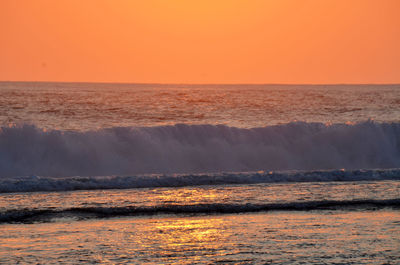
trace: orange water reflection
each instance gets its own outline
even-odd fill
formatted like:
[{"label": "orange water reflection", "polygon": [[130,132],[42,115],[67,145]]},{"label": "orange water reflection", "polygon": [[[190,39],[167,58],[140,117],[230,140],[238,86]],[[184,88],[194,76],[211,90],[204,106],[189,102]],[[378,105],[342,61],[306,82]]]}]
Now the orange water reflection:
[{"label": "orange water reflection", "polygon": [[224,199],[224,197],[230,197],[231,195],[229,192],[223,193],[217,189],[210,189],[198,188],[188,187],[190,188],[171,189],[167,189],[163,190],[155,196],[154,196],[153,200],[158,202],[169,203],[189,204],[191,203],[220,201]]},{"label": "orange water reflection", "polygon": [[381,211],[287,212],[276,212],[251,214],[180,217],[163,216],[140,218],[122,218],[76,222],[67,221],[42,224],[20,225],[0,225],[0,260],[6,264],[25,263],[64,263],[68,264],[89,263],[124,264],[128,263],[145,264],[181,264],[235,263],[258,264],[273,263],[290,264],[300,260],[306,263],[312,263],[318,260],[322,263],[353,263],[357,264],[386,263],[390,264],[393,258],[400,257],[398,253],[398,229],[399,211],[382,210]]},{"label": "orange water reflection", "polygon": [[228,239],[230,234],[225,231],[226,222],[220,218],[208,218],[170,219],[157,220],[156,222],[152,223],[151,232],[146,234],[147,236],[141,239],[139,243],[144,247],[145,246],[152,247],[156,241],[158,245],[158,254],[162,257],[169,257],[165,260],[171,262],[177,253],[191,253],[194,258],[193,261],[197,260],[200,256],[195,253],[209,253],[209,255],[217,255],[221,249],[229,243]]}]

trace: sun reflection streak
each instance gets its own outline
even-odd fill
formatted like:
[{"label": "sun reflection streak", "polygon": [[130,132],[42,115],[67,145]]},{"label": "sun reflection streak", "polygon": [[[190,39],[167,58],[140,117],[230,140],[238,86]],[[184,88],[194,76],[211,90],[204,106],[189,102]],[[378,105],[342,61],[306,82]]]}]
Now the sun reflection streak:
[{"label": "sun reflection streak", "polygon": [[146,224],[146,232],[142,235],[147,235],[134,242],[143,248],[152,249],[155,247],[155,241],[157,246],[157,257],[171,264],[180,264],[180,256],[183,252],[187,256],[191,256],[191,262],[194,262],[207,252],[209,257],[216,256],[223,254],[225,248],[234,243],[230,241],[231,233],[227,232],[232,225],[228,220],[217,217],[191,217],[189,218],[162,218]]},{"label": "sun reflection streak", "polygon": [[8,224],[0,227],[0,256],[6,264],[27,263],[42,263],[44,257],[47,264],[63,263],[68,264],[88,263],[125,264],[129,263],[144,264],[194,264],[228,263],[239,264],[261,264],[272,263],[291,264],[300,259],[310,264],[317,259],[324,260],[328,263],[338,263],[349,262],[359,264],[383,263],[399,256],[396,247],[400,243],[397,235],[399,215],[398,211],[384,210],[361,212],[354,211],[314,212],[277,212],[239,215],[192,216],[178,217],[160,216],[148,218],[122,218],[76,222],[61,222],[32,224],[21,227],[21,224]]}]

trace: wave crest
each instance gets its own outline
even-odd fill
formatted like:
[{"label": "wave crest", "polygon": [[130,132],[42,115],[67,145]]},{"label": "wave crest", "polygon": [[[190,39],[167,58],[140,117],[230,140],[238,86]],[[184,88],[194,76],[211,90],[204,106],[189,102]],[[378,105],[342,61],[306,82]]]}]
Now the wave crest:
[{"label": "wave crest", "polygon": [[355,124],[330,124],[298,122],[261,128],[244,129],[219,125],[188,125],[180,124],[173,126],[147,127],[118,127],[87,132],[61,131],[56,130],[46,131],[31,125],[2,127],[0,133],[0,177],[9,177],[34,175],[60,177],[71,176],[90,176],[187,173],[216,172],[239,172],[265,170],[312,170],[329,169],[400,168],[400,123],[377,123],[369,121]]}]

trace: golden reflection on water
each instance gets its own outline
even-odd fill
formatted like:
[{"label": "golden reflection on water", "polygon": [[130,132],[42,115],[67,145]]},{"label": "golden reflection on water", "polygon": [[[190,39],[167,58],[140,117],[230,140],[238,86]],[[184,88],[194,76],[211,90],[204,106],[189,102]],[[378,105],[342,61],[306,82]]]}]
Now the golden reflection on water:
[{"label": "golden reflection on water", "polygon": [[94,220],[76,222],[72,221],[23,225],[19,224],[7,224],[0,226],[0,263],[3,258],[4,264],[27,263],[64,263],[68,264],[89,263],[121,264],[125,263],[148,264],[192,264],[197,262],[203,264],[219,262],[223,264],[230,262],[235,264],[245,261],[249,264],[255,263],[259,264],[272,263],[290,264],[300,260],[310,263],[320,260],[329,263],[348,263],[363,264],[391,262],[391,257],[399,257],[396,250],[399,242],[398,231],[399,211],[379,211],[345,212],[341,211],[327,212],[278,212],[250,214],[191,216],[178,217],[164,216]]},{"label": "golden reflection on water", "polygon": [[[181,218],[161,218],[147,223],[145,227],[147,231],[146,236],[139,239],[137,243],[144,247],[153,248],[156,241],[158,246],[158,255],[162,257],[170,257],[164,261],[172,262],[172,256],[177,253],[186,253],[207,252],[216,254],[225,246],[230,245],[229,241],[230,233],[226,232],[229,225],[226,220],[219,217],[212,217],[207,216],[203,217]],[[222,202],[223,198],[233,196],[228,192],[222,193],[215,189],[191,188],[172,189],[165,190],[153,197],[155,201],[162,202],[166,204],[173,204],[186,205],[198,202],[208,203],[217,201]],[[199,255],[193,255],[192,263],[201,258]]]},{"label": "golden reflection on water", "polygon": [[[298,211],[292,212],[280,211],[240,214],[155,215],[78,221],[63,216],[51,223],[21,224],[0,224],[0,264],[31,263],[53,264],[58,263],[72,264],[89,263],[121,264],[125,263],[148,264],[205,264],[209,263],[258,264],[272,263],[291,264],[301,259],[310,263],[323,259],[328,263],[379,263],[390,262],[392,257],[400,257],[397,250],[400,243],[398,232],[400,212],[389,210],[358,210],[342,211],[338,209],[334,211]],[[170,205],[185,205],[222,202],[235,203],[240,199],[247,201],[277,201],[285,198],[306,197],[313,190],[309,191],[311,183],[301,188],[301,184],[296,184],[297,190],[290,189],[288,184],[271,185],[246,187],[224,186],[223,192],[217,187],[187,187],[172,189],[164,188],[99,192],[85,191],[70,193],[58,193],[34,194],[26,197],[22,194],[11,195],[15,199],[21,199],[27,204],[34,196],[38,202],[57,198],[56,202],[64,201],[68,204],[74,205],[79,201],[80,205],[107,205],[111,200],[119,205]],[[354,185],[335,184],[331,187],[332,191],[337,191],[345,188],[353,195]],[[336,196],[341,196],[339,192],[331,192]],[[257,192],[253,189],[263,189]]]},{"label": "golden reflection on water", "polygon": [[170,203],[189,204],[194,202],[198,203],[204,201],[202,202],[212,201],[210,202],[221,201],[225,197],[232,195],[228,193],[222,193],[216,189],[211,189],[197,188],[189,187],[191,188],[170,189],[166,190],[154,196],[153,200],[165,203]]},{"label": "golden reflection on water", "polygon": [[149,240],[158,242],[168,248],[185,248],[194,245],[207,246],[208,248],[217,249],[222,244],[224,244],[227,235],[222,233],[221,226],[225,225],[221,219],[177,219],[173,220],[168,220],[154,223],[154,228],[159,233],[150,234]]},{"label": "golden reflection on water", "polygon": [[146,254],[163,263],[170,264],[189,264],[204,259],[204,257],[217,257],[226,254],[226,250],[230,248],[235,243],[231,241],[232,233],[232,218],[221,218],[221,216],[195,216],[182,218],[180,217],[166,217],[144,218],[140,218],[136,220],[134,225],[135,233],[128,225],[132,221],[122,219],[119,221],[126,228],[123,232],[123,237],[122,241],[130,242],[123,247],[132,253],[138,250],[146,251]]}]

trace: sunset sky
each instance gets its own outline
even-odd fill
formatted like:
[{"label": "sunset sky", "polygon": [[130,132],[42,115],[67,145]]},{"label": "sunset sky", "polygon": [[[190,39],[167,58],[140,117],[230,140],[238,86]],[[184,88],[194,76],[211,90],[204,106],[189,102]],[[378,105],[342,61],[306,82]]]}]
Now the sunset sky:
[{"label": "sunset sky", "polygon": [[400,0],[394,0],[239,0],[107,0],[0,0],[0,80],[26,81],[112,82],[189,83],[400,83]]}]

